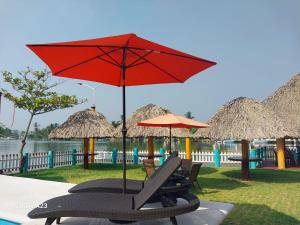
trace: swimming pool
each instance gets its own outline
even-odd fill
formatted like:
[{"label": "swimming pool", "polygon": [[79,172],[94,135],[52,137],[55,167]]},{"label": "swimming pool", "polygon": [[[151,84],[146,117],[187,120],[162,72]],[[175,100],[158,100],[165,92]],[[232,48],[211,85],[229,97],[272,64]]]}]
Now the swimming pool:
[{"label": "swimming pool", "polygon": [[0,225],[22,225],[19,223],[15,222],[3,219],[0,218]]}]

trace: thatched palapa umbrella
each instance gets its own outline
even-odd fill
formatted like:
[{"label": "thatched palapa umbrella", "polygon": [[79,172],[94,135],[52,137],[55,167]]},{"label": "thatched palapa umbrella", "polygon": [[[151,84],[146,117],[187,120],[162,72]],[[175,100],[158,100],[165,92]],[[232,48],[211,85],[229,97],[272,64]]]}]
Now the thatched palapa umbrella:
[{"label": "thatched palapa umbrella", "polygon": [[[297,74],[290,80],[284,85],[274,92],[274,93],[262,102],[268,108],[272,110],[278,114],[284,122],[287,127],[295,132],[297,136],[292,136],[295,138],[300,136],[300,74]],[[284,154],[282,154],[277,156],[278,162],[278,168],[283,169],[285,168],[285,161]],[[285,142],[284,138],[277,139],[278,149],[285,149]],[[293,141],[296,142],[296,139]]]},{"label": "thatched palapa umbrella", "polygon": [[[127,137],[135,138],[144,137],[148,137],[148,152],[149,156],[153,155],[154,151],[153,146],[153,137],[169,137],[169,128],[146,127],[138,126],[138,122],[149,119],[159,116],[164,115],[171,113],[168,109],[152,104],[147,105],[142,107],[138,109],[128,118],[126,122],[128,130]],[[172,133],[172,137],[189,137],[189,132],[185,129],[175,129]],[[122,124],[116,130],[114,134],[115,137],[121,137],[122,135],[121,130],[122,132]]]},{"label": "thatched palapa umbrella", "polygon": [[267,107],[272,110],[279,115],[284,122],[287,127],[297,132],[297,136],[300,136],[300,73],[296,75],[284,85],[274,92],[274,93],[262,102]]},{"label": "thatched palapa umbrella", "polygon": [[87,168],[88,164],[88,156],[89,142],[89,138],[108,138],[113,136],[114,129],[112,125],[107,121],[104,115],[91,109],[87,109],[82,111],[77,112],[69,117],[68,120],[61,125],[50,133],[49,136],[50,139],[84,139],[84,167]]},{"label": "thatched palapa umbrella", "polygon": [[[274,92],[273,94],[263,101],[264,105],[278,114],[285,123],[287,127],[295,131],[297,135],[293,138],[299,138],[300,134],[300,74],[297,74],[290,80],[284,85]],[[284,153],[280,158],[278,155],[278,168],[285,169],[285,164]],[[282,149],[284,149],[285,141],[284,139],[278,139],[276,143],[280,144]],[[296,144],[296,139],[294,139],[294,143]]]},{"label": "thatched palapa umbrella", "polygon": [[218,140],[233,139],[242,141],[242,179],[249,179],[249,166],[248,162],[249,160],[248,151],[249,141],[258,138],[280,138],[293,135],[294,133],[288,129],[279,117],[272,111],[266,108],[264,105],[257,101],[249,98],[240,97],[231,101],[223,106],[212,118],[208,120],[209,128],[199,129],[193,136],[197,138],[201,137]]}]

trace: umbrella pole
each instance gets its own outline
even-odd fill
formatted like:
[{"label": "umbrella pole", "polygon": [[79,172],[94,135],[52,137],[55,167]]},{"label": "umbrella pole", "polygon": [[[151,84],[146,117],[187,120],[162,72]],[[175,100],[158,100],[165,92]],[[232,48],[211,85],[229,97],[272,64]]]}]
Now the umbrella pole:
[{"label": "umbrella pole", "polygon": [[169,131],[169,149],[171,150],[169,150],[171,154],[172,150],[170,149],[172,148],[171,144],[172,146],[171,139],[171,135],[172,137],[171,132],[171,126],[170,124]]},{"label": "umbrella pole", "polygon": [[123,48],[122,70],[122,92],[123,110],[123,118],[122,135],[123,141],[122,139],[123,145],[123,159],[122,163],[123,173],[123,194],[126,194],[126,136],[127,132],[126,123],[126,86],[125,82],[126,76],[125,78],[126,68],[126,57],[127,47]]}]

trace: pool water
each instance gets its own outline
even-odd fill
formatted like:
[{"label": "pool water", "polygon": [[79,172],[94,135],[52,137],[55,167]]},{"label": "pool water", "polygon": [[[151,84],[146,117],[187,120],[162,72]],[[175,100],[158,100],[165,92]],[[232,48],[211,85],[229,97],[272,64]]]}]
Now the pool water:
[{"label": "pool water", "polygon": [[3,219],[0,218],[0,225],[20,225],[20,223],[15,223],[17,222],[10,221]]}]

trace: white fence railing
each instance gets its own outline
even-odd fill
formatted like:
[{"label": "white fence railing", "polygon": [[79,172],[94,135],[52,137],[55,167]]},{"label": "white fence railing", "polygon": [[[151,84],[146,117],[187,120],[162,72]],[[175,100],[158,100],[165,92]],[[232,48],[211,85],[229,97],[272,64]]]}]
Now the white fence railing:
[{"label": "white fence railing", "polygon": [[[50,167],[49,162],[50,162],[49,157],[49,152],[37,152],[35,153],[30,153],[26,154],[27,159],[26,160],[26,169],[27,171],[31,171],[43,169],[47,169]],[[18,154],[6,154],[4,155],[0,155],[0,169],[1,173],[15,173],[19,172],[20,168],[19,169],[20,161],[20,155]],[[54,153],[52,167],[58,167],[72,165],[72,158],[74,153],[71,151],[57,151]],[[75,155],[76,164],[82,164],[83,162],[83,156],[76,154],[82,154],[82,151],[80,151],[75,153],[76,157]]]},{"label": "white fence railing", "polygon": [[[214,163],[214,153],[210,151],[201,151],[197,152],[192,152],[192,158],[193,162],[212,163]],[[112,152],[110,151],[99,151],[95,157],[95,161],[101,163],[112,163]],[[224,164],[240,164],[240,162],[232,161],[231,161],[227,158],[232,157],[241,156],[241,154],[239,153],[229,152],[225,152],[220,154],[220,158],[221,158],[220,162]],[[130,164],[131,163],[133,163],[133,151],[127,151],[126,154],[126,162]],[[118,152],[117,162],[120,163],[122,162],[122,152]],[[179,152],[179,156],[184,159],[185,159],[186,155],[185,152]],[[141,150],[140,149],[139,154],[146,154],[149,152],[146,150]],[[141,163],[143,159],[147,158],[145,157],[139,157],[139,163]],[[154,154],[161,154],[157,151],[155,151]],[[155,158],[155,161],[159,161],[159,158]],[[166,152],[165,157],[166,158],[168,154]]]}]

